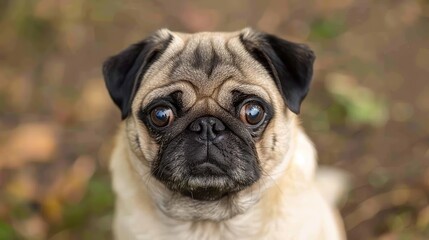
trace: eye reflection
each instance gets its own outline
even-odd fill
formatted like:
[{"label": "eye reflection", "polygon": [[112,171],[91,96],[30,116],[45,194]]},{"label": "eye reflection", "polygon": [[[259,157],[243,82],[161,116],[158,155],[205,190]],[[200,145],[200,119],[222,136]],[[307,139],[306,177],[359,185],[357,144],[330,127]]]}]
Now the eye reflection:
[{"label": "eye reflection", "polygon": [[253,102],[249,102],[242,106],[241,110],[240,111],[240,119],[245,123],[249,125],[257,125],[264,120],[265,113],[263,107],[258,103]]},{"label": "eye reflection", "polygon": [[174,119],[174,117],[173,112],[171,108],[166,106],[161,106],[153,109],[150,114],[150,118],[153,124],[158,127],[164,127],[170,124],[171,124]]}]

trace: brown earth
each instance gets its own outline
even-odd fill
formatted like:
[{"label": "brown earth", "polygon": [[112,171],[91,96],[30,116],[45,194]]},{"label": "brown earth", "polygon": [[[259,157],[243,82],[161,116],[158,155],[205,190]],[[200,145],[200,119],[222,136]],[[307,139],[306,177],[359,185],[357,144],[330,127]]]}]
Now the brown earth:
[{"label": "brown earth", "polygon": [[2,0],[0,6],[0,239],[109,239],[113,200],[106,165],[116,127],[120,121],[120,115],[108,96],[101,76],[100,65],[106,57],[141,39],[157,29],[165,27],[178,31],[228,31],[250,26],[296,41],[307,42],[315,50],[317,57],[315,78],[309,95],[303,106],[302,122],[318,149],[321,164],[328,164],[345,170],[353,176],[351,191],[341,207],[350,240],[367,239],[429,239],[429,72],[429,2],[425,0],[395,0],[371,1],[367,0],[259,1],[201,1],[197,3],[189,1],[131,1],[39,0],[35,1],[15,0]]}]

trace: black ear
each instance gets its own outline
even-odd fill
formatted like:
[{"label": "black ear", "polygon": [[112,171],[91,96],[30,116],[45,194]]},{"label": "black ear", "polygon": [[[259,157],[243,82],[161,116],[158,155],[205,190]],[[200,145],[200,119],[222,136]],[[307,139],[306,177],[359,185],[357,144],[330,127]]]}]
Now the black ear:
[{"label": "black ear", "polygon": [[171,40],[172,36],[162,38],[159,36],[154,35],[142,41],[132,45],[118,54],[106,60],[103,65],[103,74],[106,85],[110,95],[116,105],[120,108],[122,119],[125,119],[130,114],[131,104],[138,89],[141,81],[144,75],[149,68],[158,58],[167,47]]},{"label": "black ear", "polygon": [[251,30],[246,30],[248,31],[241,34],[240,39],[247,50],[256,60],[262,64],[276,83],[289,109],[297,115],[300,111],[300,105],[308,92],[313,73],[313,65],[315,58],[314,52],[305,45],[292,42],[282,39],[270,34],[255,32]]}]

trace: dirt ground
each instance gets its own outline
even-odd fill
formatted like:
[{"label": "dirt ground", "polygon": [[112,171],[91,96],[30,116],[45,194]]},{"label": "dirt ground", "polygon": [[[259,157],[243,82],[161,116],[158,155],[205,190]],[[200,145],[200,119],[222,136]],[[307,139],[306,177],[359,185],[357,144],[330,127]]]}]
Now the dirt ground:
[{"label": "dirt ground", "polygon": [[317,55],[314,79],[310,93],[303,105],[301,117],[303,125],[318,149],[320,164],[334,166],[349,172],[353,181],[348,195],[341,204],[341,212],[344,219],[349,239],[412,240],[429,238],[429,0],[334,0],[208,1],[172,1],[150,0],[146,1],[82,0],[1,0],[0,6],[0,239],[110,239],[113,201],[107,165],[115,130],[120,121],[120,115],[108,96],[101,74],[101,64],[106,57],[143,38],[157,29],[166,27],[178,31],[230,31],[249,26],[296,41],[309,43]]}]

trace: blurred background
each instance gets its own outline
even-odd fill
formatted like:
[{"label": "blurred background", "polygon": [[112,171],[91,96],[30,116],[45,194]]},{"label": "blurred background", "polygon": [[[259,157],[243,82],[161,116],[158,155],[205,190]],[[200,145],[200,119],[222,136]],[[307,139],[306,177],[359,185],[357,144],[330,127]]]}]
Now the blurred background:
[{"label": "blurred background", "polygon": [[148,0],[144,1],[84,0],[0,0],[0,239],[111,239],[110,227],[114,200],[111,190],[107,164],[112,146],[112,138],[120,121],[120,115],[107,94],[101,74],[100,66],[105,58],[138,41],[157,29],[166,27],[178,31],[233,31],[249,26],[296,41],[308,43],[316,53],[315,76],[311,91],[303,105],[301,117],[304,126],[318,149],[320,162],[346,170],[353,175],[353,187],[341,207],[349,239],[414,240],[429,238],[429,0],[307,0],[197,1],[178,0],[174,1]]}]

